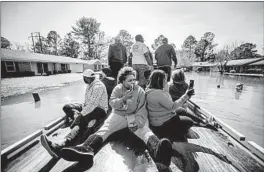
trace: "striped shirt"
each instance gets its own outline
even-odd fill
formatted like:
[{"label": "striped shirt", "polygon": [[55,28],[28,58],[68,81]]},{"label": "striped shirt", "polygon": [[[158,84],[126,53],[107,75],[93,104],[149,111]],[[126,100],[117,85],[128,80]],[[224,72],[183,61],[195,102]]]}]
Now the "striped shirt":
[{"label": "striped shirt", "polygon": [[83,109],[81,112],[84,116],[90,113],[97,107],[101,108],[107,112],[108,108],[108,97],[105,85],[99,80],[97,79],[95,79],[91,84],[87,85],[86,91],[85,94],[85,101],[83,105]]}]

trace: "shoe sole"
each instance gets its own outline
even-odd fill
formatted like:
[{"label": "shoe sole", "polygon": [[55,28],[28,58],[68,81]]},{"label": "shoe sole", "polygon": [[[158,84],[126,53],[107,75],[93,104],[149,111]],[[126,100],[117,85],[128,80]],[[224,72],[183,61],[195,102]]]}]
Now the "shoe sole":
[{"label": "shoe sole", "polygon": [[165,165],[169,167],[171,162],[172,152],[172,146],[170,141],[168,140],[162,140],[162,142],[160,144],[160,160],[161,160],[160,162]]},{"label": "shoe sole", "polygon": [[74,149],[68,148],[63,148],[60,152],[61,156],[64,160],[71,161],[80,161],[78,162],[84,161],[88,164],[89,163],[93,163],[93,158],[94,156],[90,154],[86,154],[79,152]]},{"label": "shoe sole", "polygon": [[50,146],[49,146],[47,141],[46,138],[46,136],[45,138],[42,134],[40,140],[42,145],[52,157],[58,159],[59,157],[55,152],[51,150]]}]

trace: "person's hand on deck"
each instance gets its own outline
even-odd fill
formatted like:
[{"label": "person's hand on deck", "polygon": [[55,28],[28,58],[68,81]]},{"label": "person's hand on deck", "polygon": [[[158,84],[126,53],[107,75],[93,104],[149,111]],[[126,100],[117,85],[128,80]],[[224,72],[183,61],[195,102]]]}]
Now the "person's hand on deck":
[{"label": "person's hand on deck", "polygon": [[130,128],[128,129],[132,132],[134,132],[139,128],[137,122],[135,121],[131,123],[130,123],[128,128]]}]

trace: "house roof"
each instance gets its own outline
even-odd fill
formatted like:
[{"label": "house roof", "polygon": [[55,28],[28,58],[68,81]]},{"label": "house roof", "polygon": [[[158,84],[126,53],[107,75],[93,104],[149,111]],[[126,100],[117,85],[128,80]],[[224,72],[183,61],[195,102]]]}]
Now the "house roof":
[{"label": "house roof", "polygon": [[[94,64],[86,60],[79,59],[62,56],[58,56],[42,54],[27,52],[18,51],[6,49],[1,49],[0,53],[2,62],[4,60],[18,61],[25,62],[42,62],[61,63],[69,63],[88,64]],[[90,61],[92,61],[91,59]]]},{"label": "house roof", "polygon": [[203,67],[216,66],[217,64],[216,63],[208,62],[196,62],[192,64],[192,66]]},{"label": "house roof", "polygon": [[226,65],[229,66],[238,66],[245,65],[259,61],[264,59],[264,58],[249,58],[251,59],[246,59],[232,60],[228,61]]},{"label": "house roof", "polygon": [[251,63],[250,66],[257,65],[264,65],[264,60],[259,61],[254,63]]},{"label": "house roof", "polygon": [[90,60],[89,59],[88,64],[101,64],[100,60],[96,59],[92,59],[94,60]]}]

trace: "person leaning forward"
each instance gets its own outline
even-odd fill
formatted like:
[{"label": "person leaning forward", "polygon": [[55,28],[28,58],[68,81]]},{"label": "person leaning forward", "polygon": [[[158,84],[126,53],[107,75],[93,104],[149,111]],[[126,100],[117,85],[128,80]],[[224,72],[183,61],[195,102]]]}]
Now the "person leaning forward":
[{"label": "person leaning forward", "polygon": [[177,60],[175,51],[172,45],[168,44],[168,39],[166,38],[162,39],[163,45],[159,46],[157,50],[155,52],[155,58],[157,61],[157,65],[158,69],[163,70],[168,76],[167,75],[167,80],[169,83],[171,76],[171,70],[172,60],[173,60],[175,64],[174,63],[174,68],[176,68],[177,64]]},{"label": "person leaning forward", "polygon": [[[85,101],[83,104],[77,103],[66,104],[63,109],[66,114],[66,118],[70,117],[75,120],[73,122],[70,127],[71,129],[67,136],[62,140],[58,142],[54,142],[48,139],[47,135],[42,135],[40,140],[42,145],[48,152],[52,157],[57,158],[60,156],[60,150],[64,147],[73,145],[77,138],[85,129],[92,120],[96,120],[92,127],[96,128],[97,127],[102,124],[102,122],[106,119],[107,115],[108,105],[108,100],[107,91],[105,85],[98,79],[96,79],[94,71],[90,69],[86,69],[83,73],[83,79],[87,86],[85,94]],[[74,119],[74,115],[76,118]]]},{"label": "person leaning forward", "polygon": [[104,141],[112,134],[120,130],[128,127],[134,134],[144,141],[151,155],[156,162],[169,166],[171,161],[171,157],[172,147],[171,142],[167,139],[160,139],[149,129],[148,124],[148,114],[145,105],[145,93],[143,89],[139,86],[135,84],[135,80],[136,72],[130,67],[123,67],[119,72],[118,76],[118,80],[119,84],[115,87],[112,93],[110,100],[110,105],[113,109],[111,114],[108,117],[101,128],[94,134],[88,137],[86,141],[83,144],[71,147],[63,148],[61,151],[61,155],[63,159],[70,161],[78,161],[85,162],[89,166],[93,166],[93,157],[99,150],[102,146]]}]

